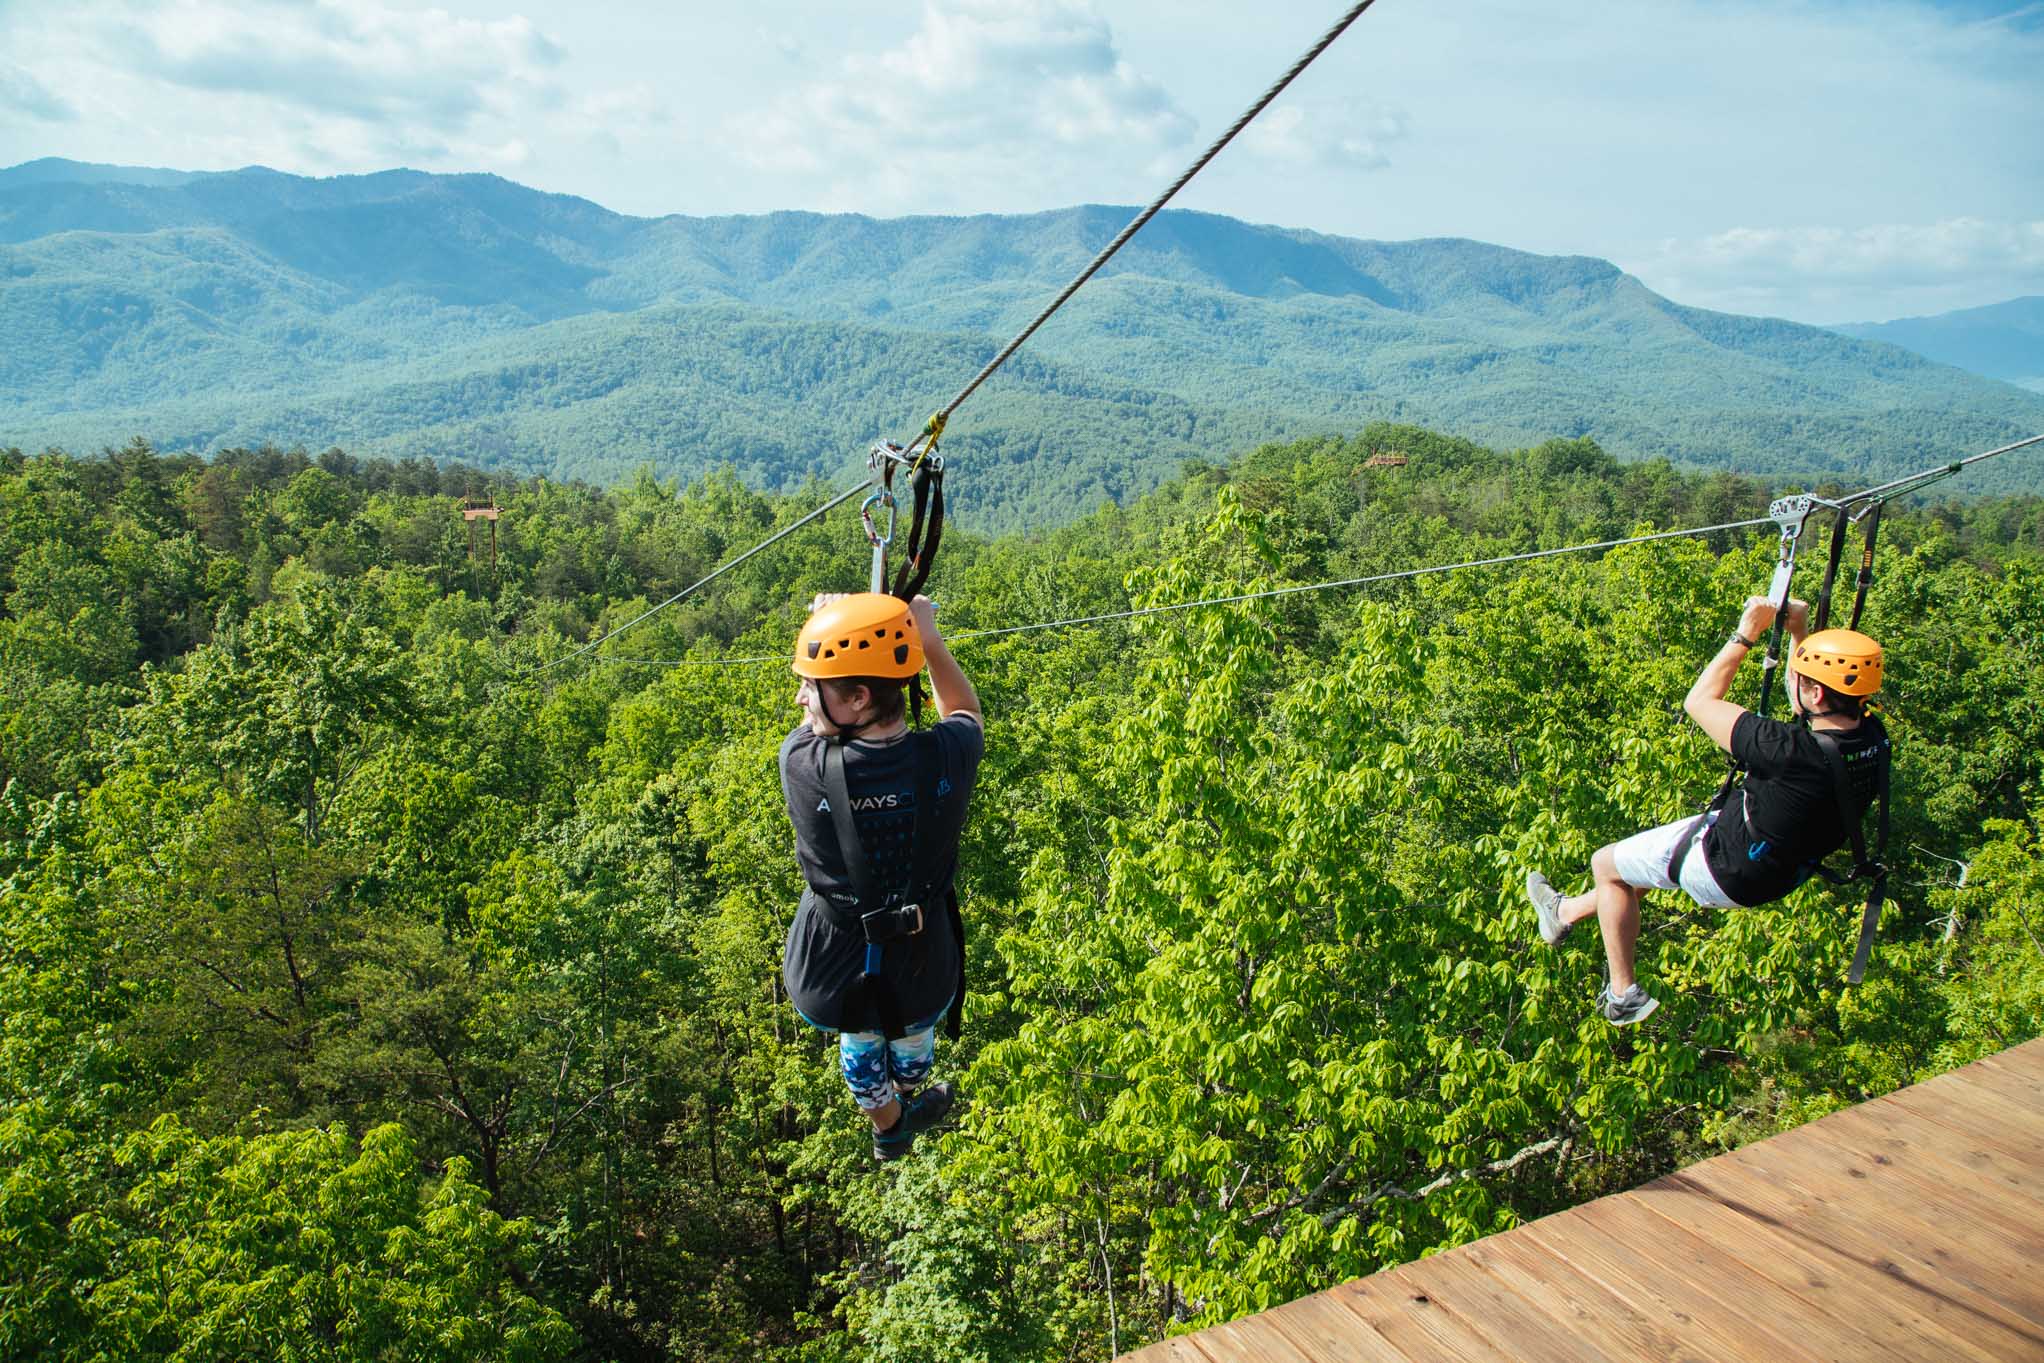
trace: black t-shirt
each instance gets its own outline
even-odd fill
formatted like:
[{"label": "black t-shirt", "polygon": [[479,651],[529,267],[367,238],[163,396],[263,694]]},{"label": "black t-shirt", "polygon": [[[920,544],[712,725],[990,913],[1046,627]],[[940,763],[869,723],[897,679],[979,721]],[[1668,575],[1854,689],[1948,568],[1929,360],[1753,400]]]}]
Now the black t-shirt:
[{"label": "black t-shirt", "polygon": [[[832,1030],[880,1030],[880,1020],[854,987],[864,968],[866,940],[817,907],[819,894],[850,910],[859,904],[840,850],[824,786],[823,765],[828,742],[803,723],[788,736],[778,753],[781,779],[806,886],[784,951],[783,978],[794,1006],[813,1023]],[[846,746],[845,776],[854,818],[876,894],[893,895],[908,888],[916,833],[916,762],[930,756],[938,762],[935,807],[923,820],[922,836],[935,840],[937,890],[948,889],[985,740],[978,721],[955,716],[890,742],[852,741]],[[885,943],[881,964],[906,1022],[929,1017],[948,1004],[958,978],[959,948],[938,892],[925,896],[924,931]]]},{"label": "black t-shirt", "polygon": [[[1807,879],[1815,865],[1846,842],[1852,830],[1841,819],[1831,768],[1816,738],[1800,724],[1769,719],[1748,712],[1738,717],[1731,735],[1731,755],[1747,772],[1703,840],[1711,873],[1730,899],[1754,907],[1778,899]],[[1844,756],[1852,811],[1861,817],[1876,797],[1881,766],[1889,759],[1889,739],[1879,719],[1867,715],[1854,730],[1827,730]]]}]

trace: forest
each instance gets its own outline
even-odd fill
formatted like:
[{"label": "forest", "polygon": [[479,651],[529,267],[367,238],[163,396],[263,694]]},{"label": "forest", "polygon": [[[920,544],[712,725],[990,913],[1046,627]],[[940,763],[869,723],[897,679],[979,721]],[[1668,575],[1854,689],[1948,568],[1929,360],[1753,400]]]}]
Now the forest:
[{"label": "forest", "polygon": [[[1859,897],[1817,881],[1767,910],[1705,910],[1650,896],[1640,966],[1661,1012],[1621,1033],[1591,1007],[1604,965],[1590,933],[1546,950],[1519,887],[1529,865],[1564,879],[1601,843],[1699,806],[1723,771],[1680,699],[1772,566],[1776,536],[1762,528],[957,645],[988,713],[987,750],[961,860],[970,988],[963,1039],[938,1051],[966,1111],[904,1162],[874,1164],[827,1042],[781,995],[780,949],[800,888],[773,755],[797,716],[785,658],[810,595],[863,582],[866,546],[847,507],[591,653],[543,670],[824,501],[829,485],[762,493],[727,467],[683,486],[643,470],[614,487],[269,447],[167,457],[139,441],[92,458],[0,451],[0,1357],[28,1359],[1089,1360],[1252,1311],[1617,1189],[2044,1033],[2044,499],[2018,496],[1898,506],[1886,521],[1866,625],[1889,651],[1883,711],[1897,744],[1890,900],[1866,983],[1842,989]],[[948,533],[930,590],[951,635],[1760,516],[1782,484],[1619,459],[1586,438],[1499,451],[1411,426],[1380,424],[1185,465],[1145,497],[1030,534]],[[494,552],[461,518],[467,498],[501,507]]]}]

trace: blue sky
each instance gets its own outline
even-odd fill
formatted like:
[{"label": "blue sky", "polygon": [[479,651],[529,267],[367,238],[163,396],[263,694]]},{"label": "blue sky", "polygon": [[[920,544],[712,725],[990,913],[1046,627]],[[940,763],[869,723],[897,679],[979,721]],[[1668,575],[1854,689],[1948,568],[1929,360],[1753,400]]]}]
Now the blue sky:
[{"label": "blue sky", "polygon": [[[206,170],[256,163],[321,176],[391,167],[491,171],[628,212],[711,214],[797,208],[879,214],[1000,212],[1147,199],[1340,12],[1338,0],[930,0],[926,3],[758,0],[744,7],[644,0],[421,5],[402,0],[0,0],[0,165],[46,155]],[[1467,236],[1536,251],[1606,256],[1682,302],[1812,321],[1881,320],[2044,293],[2044,5],[1975,0],[1645,0],[1591,5],[1534,0],[1382,0],[1179,202],[1251,220],[1365,237]]]}]

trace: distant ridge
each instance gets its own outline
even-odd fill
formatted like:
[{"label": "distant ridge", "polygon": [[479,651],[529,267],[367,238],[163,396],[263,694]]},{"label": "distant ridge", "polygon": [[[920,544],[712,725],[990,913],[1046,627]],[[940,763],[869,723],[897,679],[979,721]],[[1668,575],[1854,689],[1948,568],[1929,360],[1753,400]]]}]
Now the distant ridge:
[{"label": "distant ridge", "polygon": [[[495,177],[405,171],[312,179],[259,168],[202,174],[41,161],[0,172],[0,444],[92,450],[141,434],[168,448],[295,442],[368,454],[450,456],[528,472],[612,480],[644,462],[671,476],[731,463],[757,482],[783,487],[850,467],[867,441],[911,429],[1127,220],[1129,208],[1091,205],[1020,216],[878,218],[788,212],[754,216],[637,218]],[[1469,240],[1362,241],[1181,211],[1158,217],[953,423],[965,514],[992,525],[1060,520],[1154,486],[1188,458],[1222,459],[1257,441],[1356,428],[1380,418],[1426,423],[1496,445],[1591,435],[1619,455],[1801,478],[1877,475],[2044,430],[2044,399],[1888,345],[1797,324],[1688,309],[1594,257],[1540,256]],[[1970,486],[2039,486],[2029,468],[2011,466]]]},{"label": "distant ridge", "polygon": [[39,184],[129,184],[160,188],[177,186],[197,178],[197,173],[166,169],[131,167],[79,162],[58,158],[42,158],[0,170],[0,189]]},{"label": "distant ridge", "polygon": [[2029,296],[1991,305],[1883,323],[1842,324],[1832,329],[1843,334],[1900,345],[1928,358],[2044,392],[2044,296]]}]

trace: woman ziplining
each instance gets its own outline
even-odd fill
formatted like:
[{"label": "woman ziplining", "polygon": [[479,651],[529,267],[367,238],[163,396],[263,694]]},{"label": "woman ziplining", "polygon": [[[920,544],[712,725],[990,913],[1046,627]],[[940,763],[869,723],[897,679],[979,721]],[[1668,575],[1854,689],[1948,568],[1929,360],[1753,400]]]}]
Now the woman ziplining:
[{"label": "woman ziplining", "polygon": [[[975,690],[943,643],[929,598],[917,594],[906,605],[896,596],[871,593],[818,596],[796,642],[792,669],[802,680],[796,696],[805,716],[779,748],[779,771],[805,887],[784,947],[783,980],[794,1009],[812,1027],[838,1033],[841,1072],[855,1102],[871,1121],[874,1158],[889,1161],[907,1155],[917,1134],[941,1123],[955,1104],[950,1084],[929,1082],[939,1021],[957,1039],[964,995],[963,926],[953,882],[968,806],[984,747],[983,718]],[[928,729],[910,728],[907,690],[927,664],[939,719]]]}]

